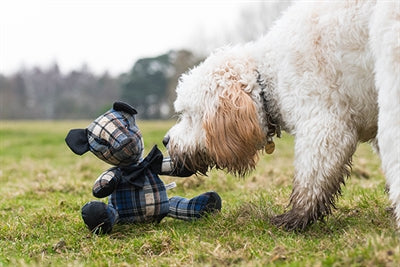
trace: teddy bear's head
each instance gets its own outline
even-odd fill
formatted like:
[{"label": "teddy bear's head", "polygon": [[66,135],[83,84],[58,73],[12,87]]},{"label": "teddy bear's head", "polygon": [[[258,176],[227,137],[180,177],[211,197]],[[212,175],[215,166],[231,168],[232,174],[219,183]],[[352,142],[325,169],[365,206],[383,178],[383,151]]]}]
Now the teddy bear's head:
[{"label": "teddy bear's head", "polygon": [[123,167],[139,162],[143,155],[144,146],[142,136],[140,131],[136,124],[134,115],[138,113],[134,108],[127,104],[122,102],[115,102],[112,109],[97,118],[85,129],[74,129],[69,132],[65,140],[70,149],[76,154],[81,155],[90,151],[100,159],[112,165]]}]

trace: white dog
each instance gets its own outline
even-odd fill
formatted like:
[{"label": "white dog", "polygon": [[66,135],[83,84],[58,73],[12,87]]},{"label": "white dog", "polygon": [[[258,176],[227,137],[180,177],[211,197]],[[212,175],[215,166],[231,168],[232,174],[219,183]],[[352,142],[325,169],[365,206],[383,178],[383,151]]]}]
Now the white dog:
[{"label": "white dog", "polygon": [[345,176],[349,175],[352,156],[359,142],[371,141],[379,151],[390,191],[389,196],[394,206],[398,225],[400,226],[400,9],[398,1],[387,2],[361,1],[321,1],[317,3],[297,3],[288,9],[281,19],[276,22],[267,35],[255,42],[240,46],[222,49],[211,55],[197,67],[182,76],[177,89],[177,98],[174,105],[181,118],[176,125],[170,129],[164,140],[170,154],[176,161],[193,170],[204,173],[214,166],[242,176],[252,170],[256,165],[259,151],[266,147],[272,153],[274,135],[279,137],[281,129],[295,136],[295,172],[293,190],[290,200],[291,210],[272,219],[274,223],[287,229],[303,229],[309,224],[330,214],[336,198],[340,193]]}]

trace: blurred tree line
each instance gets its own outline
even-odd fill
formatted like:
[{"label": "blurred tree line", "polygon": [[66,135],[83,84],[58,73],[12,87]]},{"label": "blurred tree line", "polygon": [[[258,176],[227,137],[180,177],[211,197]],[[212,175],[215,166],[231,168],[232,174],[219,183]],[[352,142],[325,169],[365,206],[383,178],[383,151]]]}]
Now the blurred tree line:
[{"label": "blurred tree line", "polygon": [[144,58],[137,61],[129,72],[114,77],[106,73],[99,75],[93,74],[85,64],[81,69],[65,74],[61,73],[57,64],[45,70],[36,67],[32,69],[23,69],[12,75],[8,76],[0,75],[0,119],[82,119],[95,117],[109,108],[114,100],[126,101],[137,108],[139,117],[143,119],[161,119],[170,118],[173,112],[172,106],[175,95],[175,89],[179,76],[188,69],[199,63],[200,59],[194,56],[192,52],[184,50],[174,51],[152,58]]},{"label": "blurred tree line", "polygon": [[131,70],[115,77],[107,73],[97,75],[91,72],[85,64],[81,69],[63,75],[57,64],[47,69],[42,69],[38,67],[30,69],[23,69],[12,75],[7,76],[0,74],[0,119],[90,119],[110,108],[112,101],[121,100],[131,104],[139,111],[138,117],[144,119],[161,119],[170,118],[173,114],[173,102],[176,96],[175,89],[180,75],[199,63],[216,47],[228,44],[243,43],[257,38],[266,32],[276,18],[290,5],[290,1],[267,1],[243,7],[235,23],[225,26],[213,36],[200,35],[198,30],[190,46],[192,50],[172,50],[156,57],[139,59],[134,65]]}]

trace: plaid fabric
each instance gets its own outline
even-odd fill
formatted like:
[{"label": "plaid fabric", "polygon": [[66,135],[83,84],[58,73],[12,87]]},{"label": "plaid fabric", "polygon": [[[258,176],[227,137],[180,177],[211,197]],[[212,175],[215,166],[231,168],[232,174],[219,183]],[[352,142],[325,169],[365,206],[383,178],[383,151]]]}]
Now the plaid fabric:
[{"label": "plaid fabric", "polygon": [[101,174],[96,180],[93,186],[92,191],[93,195],[98,198],[103,198],[109,196],[115,189],[116,188],[121,176],[121,172],[118,167],[113,167],[106,171]]},{"label": "plaid fabric", "polygon": [[188,221],[197,219],[209,213],[221,210],[221,199],[219,195],[215,192],[208,192],[203,194],[189,200],[185,198],[177,196],[170,198],[170,206],[168,216],[179,219]]},{"label": "plaid fabric", "polygon": [[188,177],[194,174],[196,174],[183,166],[178,165],[174,165],[171,158],[169,157],[164,157],[162,163],[161,168],[160,175],[166,175],[178,177]]},{"label": "plaid fabric", "polygon": [[127,179],[122,178],[118,185],[117,189],[109,198],[109,205],[113,206],[117,211],[119,215],[119,221],[123,223],[129,223],[151,221],[159,221],[168,214],[169,208],[169,202],[166,190],[164,184],[158,176],[149,170],[146,170],[145,175],[145,180],[143,188],[136,187]]},{"label": "plaid fabric", "polygon": [[119,220],[119,215],[117,211],[113,206],[109,205],[107,205],[107,211],[108,217],[110,221],[112,226],[118,222]]},{"label": "plaid fabric", "polygon": [[132,164],[132,162],[137,162],[141,159],[144,147],[141,133],[135,122],[134,116],[125,112],[112,109],[99,117],[87,127],[89,148],[92,153],[109,164],[121,166],[126,166]]},{"label": "plaid fabric", "polygon": [[162,162],[161,169],[161,173],[159,174],[165,175],[163,174],[167,175],[173,171],[173,164],[171,158],[167,157],[164,157]]}]

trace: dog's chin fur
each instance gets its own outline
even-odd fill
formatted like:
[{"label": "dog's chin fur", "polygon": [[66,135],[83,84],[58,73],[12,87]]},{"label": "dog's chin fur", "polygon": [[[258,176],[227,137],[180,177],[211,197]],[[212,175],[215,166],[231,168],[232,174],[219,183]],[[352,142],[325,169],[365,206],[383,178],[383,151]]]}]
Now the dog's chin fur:
[{"label": "dog's chin fur", "polygon": [[168,150],[173,160],[193,171],[205,174],[211,168],[215,167],[239,175],[244,175],[255,168],[260,151],[275,132],[269,123],[271,119],[280,123],[274,126],[295,136],[295,174],[290,202],[291,210],[273,219],[274,223],[287,229],[301,229],[331,213],[336,198],[340,193],[344,179],[349,173],[350,162],[358,142],[371,141],[378,144],[383,167],[389,186],[389,197],[395,207],[397,222],[400,227],[400,78],[400,69],[398,36],[400,31],[400,4],[394,2],[354,1],[328,1],[315,4],[299,3],[287,11],[266,36],[253,43],[219,50],[207,58],[204,62],[181,77],[177,89],[177,98],[174,104],[176,112],[181,115],[178,123],[170,129]]},{"label": "dog's chin fur", "polygon": [[[246,125],[248,127],[240,127],[239,120],[244,118],[232,116],[225,105],[225,111],[218,110],[214,115],[203,122],[203,126],[205,137],[201,140],[189,140],[190,144],[186,145],[173,138],[174,128],[170,132],[172,138],[168,146],[168,151],[170,156],[177,165],[183,165],[188,169],[194,172],[199,172],[202,174],[206,174],[208,170],[213,168],[222,169],[239,176],[244,176],[255,168],[258,158],[258,152],[265,142],[265,138],[256,120],[253,119],[254,127],[250,127],[251,121],[251,116],[246,117],[250,123]],[[254,115],[254,107],[249,110],[241,111],[237,110],[238,116],[241,112],[245,114],[249,112]],[[178,124],[174,127],[184,127],[186,126]],[[232,125],[238,123],[237,127]]]},{"label": "dog's chin fur", "polygon": [[205,151],[200,149],[194,149],[185,151],[179,151],[175,145],[172,142],[168,151],[173,163],[177,166],[183,166],[187,169],[194,173],[199,173],[205,176],[209,170],[215,166],[215,164]]},{"label": "dog's chin fur", "polygon": [[[184,166],[193,172],[198,172],[205,175],[211,168],[223,169],[238,176],[243,176],[247,174],[255,168],[258,158],[258,150],[259,144],[253,144],[255,139],[250,139],[248,143],[249,147],[245,147],[241,146],[242,142],[237,142],[240,137],[232,138],[217,138],[220,130],[212,125],[209,124],[204,126],[207,132],[206,143],[206,147],[202,148],[198,147],[193,148],[179,149],[177,145],[172,140],[169,146],[168,151],[172,160],[178,165]],[[220,142],[224,142],[230,146],[222,146]],[[260,142],[263,142],[263,136],[260,137]],[[245,129],[246,132],[249,129]]]}]

